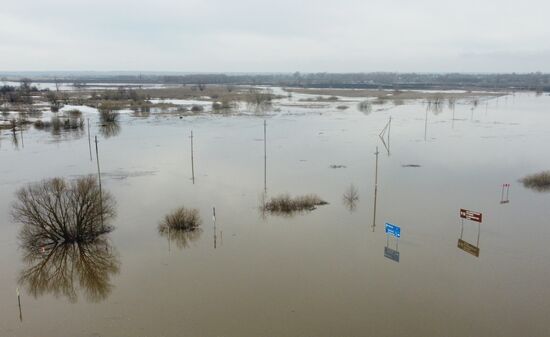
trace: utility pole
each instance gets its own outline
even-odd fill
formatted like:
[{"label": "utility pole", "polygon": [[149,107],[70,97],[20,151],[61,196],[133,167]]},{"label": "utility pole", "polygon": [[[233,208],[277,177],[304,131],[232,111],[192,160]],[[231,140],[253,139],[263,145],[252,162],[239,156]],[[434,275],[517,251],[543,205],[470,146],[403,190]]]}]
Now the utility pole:
[{"label": "utility pole", "polygon": [[266,142],[266,120],[264,120],[264,193],[268,192],[267,191],[267,161]]},{"label": "utility pole", "polygon": [[190,135],[191,145],[191,155],[192,173],[192,180],[193,184],[195,183],[194,166],[194,157],[193,150],[194,152],[193,145],[193,131],[191,131],[191,137]]},{"label": "utility pole", "polygon": [[374,231],[376,224],[376,217],[377,203],[377,199],[378,179],[378,160],[379,154],[378,147],[376,147],[376,151],[375,154],[376,158],[375,171],[375,181],[374,200],[374,204],[373,219],[372,230],[374,233]]},{"label": "utility pole", "polygon": [[97,136],[96,134],[95,139],[96,158],[98,173],[99,192],[100,194],[100,207],[101,221],[102,227],[104,226],[103,219],[103,211],[102,192],[101,175],[99,158],[98,147],[98,143]]}]

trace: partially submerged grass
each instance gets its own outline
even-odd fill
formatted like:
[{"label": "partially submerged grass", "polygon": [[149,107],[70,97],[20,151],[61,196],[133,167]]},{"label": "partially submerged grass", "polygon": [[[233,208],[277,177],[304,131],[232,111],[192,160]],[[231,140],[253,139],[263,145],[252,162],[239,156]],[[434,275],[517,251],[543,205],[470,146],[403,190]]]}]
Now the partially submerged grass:
[{"label": "partially submerged grass", "polygon": [[358,104],[358,110],[362,112],[367,115],[371,113],[372,111],[372,105],[370,101],[369,101],[366,100],[359,103]]},{"label": "partially submerged grass", "polygon": [[98,108],[100,114],[100,118],[102,123],[110,123],[115,122],[119,119],[119,114],[118,110],[122,109],[123,107],[120,103],[111,101],[105,101],[100,104]]},{"label": "partially submerged grass", "polygon": [[192,231],[197,230],[200,226],[202,222],[197,209],[190,209],[183,207],[179,207],[167,215],[165,217],[163,221],[159,224],[159,229],[160,233],[167,232],[170,230],[179,231]]},{"label": "partially submerged grass", "polygon": [[292,198],[289,194],[283,194],[272,198],[264,204],[264,210],[276,214],[291,214],[296,212],[305,211],[311,211],[317,208],[315,207],[317,206],[329,204],[326,201],[322,200],[319,196],[312,194],[305,195]]},{"label": "partially submerged grass", "polygon": [[420,99],[424,100],[433,99],[437,97],[445,98],[464,99],[475,99],[477,97],[493,97],[502,96],[506,93],[484,92],[453,92],[447,91],[435,92],[431,91],[405,90],[397,91],[370,89],[346,89],[324,88],[285,88],[286,91],[292,93],[292,92],[312,95],[317,95],[348,97],[361,97],[366,98],[371,97],[389,100],[401,99],[402,100],[411,100]]},{"label": "partially submerged grass", "polygon": [[201,105],[194,105],[191,107],[191,111],[197,113],[199,112],[203,112],[204,111],[204,107]]},{"label": "partially submerged grass", "polygon": [[520,180],[525,187],[541,192],[550,192],[550,171],[544,171],[538,173],[529,175]]},{"label": "partially submerged grass", "polygon": [[71,109],[66,112],[66,114],[72,118],[78,118],[82,117],[82,111],[81,111],[78,109]]}]

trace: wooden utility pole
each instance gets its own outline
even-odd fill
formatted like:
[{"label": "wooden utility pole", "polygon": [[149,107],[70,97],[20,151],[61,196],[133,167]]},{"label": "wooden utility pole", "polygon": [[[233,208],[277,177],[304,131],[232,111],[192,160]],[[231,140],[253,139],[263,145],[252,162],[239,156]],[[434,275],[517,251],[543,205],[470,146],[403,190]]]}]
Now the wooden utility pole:
[{"label": "wooden utility pole", "polygon": [[266,194],[267,190],[267,161],[266,142],[266,120],[264,120],[264,191]]},{"label": "wooden utility pole", "polygon": [[191,145],[191,156],[192,176],[192,180],[193,184],[195,183],[194,166],[194,157],[193,150],[194,152],[193,143],[193,131],[191,131],[191,137],[190,135]]},{"label": "wooden utility pole", "polygon": [[100,198],[100,205],[101,221],[102,227],[104,226],[103,219],[103,207],[102,196],[103,198],[102,192],[101,175],[99,158],[98,147],[98,143],[97,136],[95,136],[95,144],[96,154],[96,158],[98,173],[98,179]]},{"label": "wooden utility pole", "polygon": [[378,179],[378,158],[379,154],[378,147],[376,147],[376,151],[375,154],[376,158],[375,171],[375,180],[374,199],[374,204],[373,219],[372,230],[374,233],[374,231],[376,224],[376,217],[377,203],[377,199]]},{"label": "wooden utility pole", "polygon": [[87,127],[88,135],[89,145],[89,149],[90,161],[92,161],[93,160],[92,155],[91,143],[90,126],[90,122],[88,117],[87,120]]}]

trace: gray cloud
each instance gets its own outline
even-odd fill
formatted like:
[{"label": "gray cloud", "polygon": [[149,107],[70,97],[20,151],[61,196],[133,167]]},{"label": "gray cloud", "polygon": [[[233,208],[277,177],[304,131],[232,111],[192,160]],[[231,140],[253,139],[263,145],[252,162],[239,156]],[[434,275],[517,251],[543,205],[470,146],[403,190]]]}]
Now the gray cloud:
[{"label": "gray cloud", "polygon": [[87,70],[218,71],[346,71],[487,71],[549,71],[550,31],[546,16],[550,7],[548,1],[526,0],[520,2],[488,0],[439,1],[435,0],[399,1],[361,1],[351,0],[329,1],[196,0],[114,1],[21,0],[5,2],[0,13],[0,70]]}]

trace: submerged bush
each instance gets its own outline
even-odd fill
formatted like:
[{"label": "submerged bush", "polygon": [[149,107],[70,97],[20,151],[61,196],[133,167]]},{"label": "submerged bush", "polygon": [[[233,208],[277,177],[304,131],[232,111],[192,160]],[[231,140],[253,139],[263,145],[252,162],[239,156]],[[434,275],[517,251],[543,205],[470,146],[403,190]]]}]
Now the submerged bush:
[{"label": "submerged bush", "polygon": [[541,192],[545,192],[550,191],[550,171],[545,171],[538,173],[529,175],[520,180],[525,187]]},{"label": "submerged bush", "polygon": [[248,104],[260,106],[261,105],[267,104],[271,104],[271,102],[274,98],[274,96],[271,92],[267,90],[251,89],[244,95],[244,99]]},{"label": "submerged bush", "polygon": [[194,105],[191,107],[191,111],[194,112],[202,112],[204,111],[204,107],[201,105]]},{"label": "submerged bush", "polygon": [[99,110],[101,122],[104,123],[116,122],[117,121],[119,117],[119,112],[116,110],[120,110],[122,107],[119,103],[115,102],[105,101],[107,102],[102,102],[99,106],[98,110]]},{"label": "submerged bush", "polygon": [[180,207],[165,216],[164,220],[159,224],[159,231],[162,232],[170,230],[183,231],[192,231],[198,229],[201,224],[201,220],[197,209],[188,209],[184,207]]},{"label": "submerged bush", "polygon": [[114,228],[108,224],[115,215],[114,200],[110,194],[106,192],[100,193],[100,189],[96,179],[92,176],[88,176],[69,181],[59,178],[55,178],[32,184],[22,188],[16,192],[16,200],[13,205],[12,216],[15,221],[23,224],[19,236],[22,246],[37,249],[42,249],[60,244],[71,243],[85,243],[92,242],[102,235],[111,232]]},{"label": "submerged bush", "polygon": [[372,104],[368,101],[366,100],[359,103],[358,104],[358,110],[364,113],[365,114],[370,114],[372,111]]},{"label": "submerged bush", "polygon": [[311,211],[317,208],[315,207],[317,206],[329,204],[316,195],[312,194],[301,196],[295,197],[293,198],[286,194],[271,198],[269,201],[267,201],[263,207],[267,211],[273,213],[288,214],[301,211]]}]

